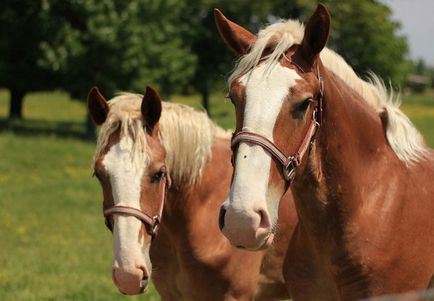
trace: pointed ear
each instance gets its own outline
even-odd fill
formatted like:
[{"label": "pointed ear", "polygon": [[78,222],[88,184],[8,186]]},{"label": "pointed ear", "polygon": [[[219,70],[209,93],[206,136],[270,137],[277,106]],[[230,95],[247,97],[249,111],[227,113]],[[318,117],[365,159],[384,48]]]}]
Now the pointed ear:
[{"label": "pointed ear", "polygon": [[100,92],[97,87],[93,87],[88,94],[87,99],[87,103],[90,114],[92,118],[96,125],[101,125],[106,120],[108,112],[109,112],[109,107],[107,102],[105,98]]},{"label": "pointed ear", "polygon": [[158,122],[160,118],[162,109],[162,103],[161,98],[157,90],[147,85],[145,94],[142,101],[141,107],[141,111],[145,121],[148,128],[152,131],[154,127]]},{"label": "pointed ear", "polygon": [[237,54],[240,55],[246,54],[257,37],[246,29],[231,21],[227,19],[219,9],[215,8],[214,11],[215,22],[220,35],[223,40],[230,49]]},{"label": "pointed ear", "polygon": [[331,17],[326,6],[320,3],[317,7],[315,12],[310,18],[306,26],[305,31],[304,37],[300,47],[301,55],[308,64],[312,66],[319,54],[325,46],[327,42],[329,34],[330,29]]}]

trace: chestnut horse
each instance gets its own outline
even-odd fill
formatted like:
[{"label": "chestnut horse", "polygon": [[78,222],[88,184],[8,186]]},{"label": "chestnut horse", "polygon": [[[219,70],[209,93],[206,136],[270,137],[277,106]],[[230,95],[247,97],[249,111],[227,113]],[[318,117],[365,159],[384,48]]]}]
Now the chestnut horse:
[{"label": "chestnut horse", "polygon": [[285,218],[278,226],[281,230],[273,247],[266,252],[249,252],[233,248],[218,228],[218,211],[228,192],[232,172],[230,142],[227,133],[217,126],[203,113],[186,106],[161,102],[158,92],[148,86],[145,95],[123,94],[108,102],[95,87],[88,95],[89,111],[95,122],[101,126],[94,162],[94,170],[103,188],[105,221],[113,233],[113,280],[120,291],[126,294],[137,294],[143,292],[147,285],[151,275],[156,288],[163,300],[269,300],[284,299],[288,296],[282,273],[282,267],[288,244],[297,220],[291,194],[287,194],[282,210]]},{"label": "chestnut horse", "polygon": [[217,26],[222,37],[230,49],[242,55],[229,81],[230,96],[236,111],[236,131],[232,141],[235,167],[230,193],[221,210],[223,232],[233,245],[254,249],[269,244],[272,239],[273,226],[277,221],[277,208],[282,197],[289,187],[292,192],[299,219],[299,223],[291,240],[284,268],[284,275],[294,300],[353,300],[378,295],[425,289],[434,285],[434,170],[433,151],[426,147],[421,136],[386,90],[381,80],[374,76],[372,82],[361,81],[341,57],[324,47],[328,38],[331,18],[325,6],[319,5],[304,30],[302,25],[293,21],[275,23],[265,28],[256,36],[240,26],[230,21],[219,10],[215,12]]}]

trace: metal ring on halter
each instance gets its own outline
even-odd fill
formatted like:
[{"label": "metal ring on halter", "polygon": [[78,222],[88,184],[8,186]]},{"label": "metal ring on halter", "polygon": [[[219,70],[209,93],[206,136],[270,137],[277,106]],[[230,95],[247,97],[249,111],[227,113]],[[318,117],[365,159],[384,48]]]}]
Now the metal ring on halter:
[{"label": "metal ring on halter", "polygon": [[317,127],[320,127],[320,123],[318,121],[318,115],[317,117],[318,113],[316,108],[315,108],[312,113],[312,119],[315,123]]},{"label": "metal ring on halter", "polygon": [[[316,77],[319,82],[320,88],[318,97],[307,132],[294,156],[286,156],[272,140],[260,134],[248,130],[244,128],[238,133],[234,132],[232,136],[231,143],[232,155],[231,162],[234,167],[234,157],[235,147],[242,142],[246,142],[260,146],[274,158],[278,161],[281,166],[282,173],[284,178],[289,184],[294,180],[297,167],[300,165],[305,153],[309,152],[311,146],[312,146],[318,130],[322,122],[322,101],[324,89],[324,83],[319,72],[319,65],[317,65],[317,72]],[[304,70],[294,62],[292,61],[283,52],[283,57],[298,68],[305,74]]]},{"label": "metal ring on halter", "polygon": [[152,226],[151,231],[151,235],[154,236],[157,234],[160,226],[160,219],[157,215],[153,217],[154,223]]},{"label": "metal ring on halter", "polygon": [[289,163],[284,167],[283,174],[286,181],[290,183],[293,181],[297,167],[297,162],[294,156],[290,156],[289,159]]},{"label": "metal ring on halter", "polygon": [[166,175],[164,175],[160,182],[161,191],[160,200],[158,211],[158,214],[152,216],[141,210],[133,207],[120,205],[116,205],[102,211],[105,218],[105,222],[110,231],[114,230],[113,229],[112,225],[108,220],[111,216],[116,214],[128,216],[132,216],[140,220],[145,226],[146,232],[154,239],[158,232],[161,221],[162,213],[165,201],[167,190],[171,184],[170,178]]}]

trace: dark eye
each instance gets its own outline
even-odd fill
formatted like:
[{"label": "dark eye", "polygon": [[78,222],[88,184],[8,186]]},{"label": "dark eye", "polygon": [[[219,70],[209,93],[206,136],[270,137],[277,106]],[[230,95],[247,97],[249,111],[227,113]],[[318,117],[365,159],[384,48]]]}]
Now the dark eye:
[{"label": "dark eye", "polygon": [[313,101],[311,97],[309,97],[302,102],[296,105],[296,106],[293,112],[295,118],[301,118],[305,115],[304,114],[308,108],[311,102]]},{"label": "dark eye", "polygon": [[300,104],[297,106],[296,110],[302,112],[306,111],[312,101],[312,99],[313,98],[309,97]]},{"label": "dark eye", "polygon": [[162,178],[165,177],[166,173],[166,168],[163,166],[161,169],[152,176],[152,182],[157,182],[161,181]]}]

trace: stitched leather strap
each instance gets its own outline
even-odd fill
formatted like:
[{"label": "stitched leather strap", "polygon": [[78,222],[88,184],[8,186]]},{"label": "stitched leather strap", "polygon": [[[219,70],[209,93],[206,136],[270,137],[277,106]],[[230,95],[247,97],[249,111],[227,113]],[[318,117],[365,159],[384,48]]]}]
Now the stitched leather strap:
[{"label": "stitched leather strap", "polygon": [[161,221],[166,195],[166,189],[169,184],[170,187],[170,179],[169,181],[166,175],[160,180],[160,189],[161,193],[160,198],[157,214],[152,216],[139,209],[132,207],[128,206],[116,205],[103,211],[104,216],[106,220],[106,225],[112,230],[108,222],[108,218],[113,215],[117,214],[135,217],[150,227],[146,227],[148,234],[152,236],[152,237],[156,236]]},{"label": "stitched leather strap", "polygon": [[[237,145],[242,142],[246,142],[261,146],[266,151],[270,153],[280,164],[282,168],[282,172],[285,179],[289,185],[293,181],[297,167],[300,165],[303,158],[310,148],[315,137],[316,132],[322,123],[322,102],[324,91],[324,83],[320,75],[319,69],[319,65],[317,65],[317,72],[316,76],[320,86],[319,95],[318,94],[316,105],[313,111],[312,118],[307,131],[295,155],[287,156],[270,140],[264,136],[244,129],[237,133],[233,134],[231,142],[231,145],[233,153],[231,159],[232,164],[234,165],[234,150]],[[301,72],[305,73],[305,71],[297,64],[291,60],[284,54],[283,56],[291,63],[300,69]]]},{"label": "stitched leather strap", "polygon": [[282,172],[285,179],[290,184],[293,180],[295,176],[295,171],[300,164],[304,156],[309,149],[317,130],[320,125],[317,119],[321,104],[322,92],[322,88],[320,92],[321,93],[316,106],[313,112],[312,118],[307,131],[295,155],[287,156],[270,140],[264,136],[244,129],[239,132],[234,134],[232,138],[231,145],[233,150],[240,142],[248,142],[262,147],[266,151],[270,153],[280,164],[282,168]]}]

